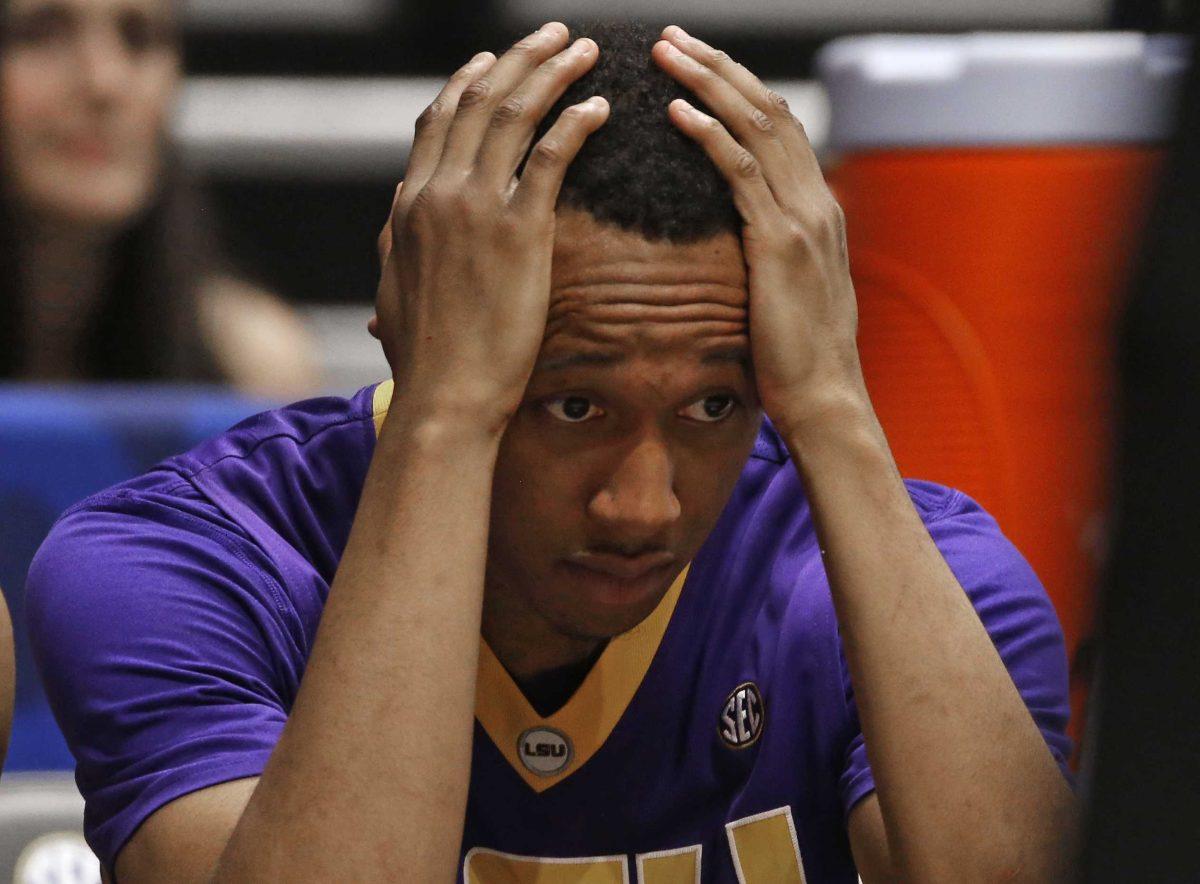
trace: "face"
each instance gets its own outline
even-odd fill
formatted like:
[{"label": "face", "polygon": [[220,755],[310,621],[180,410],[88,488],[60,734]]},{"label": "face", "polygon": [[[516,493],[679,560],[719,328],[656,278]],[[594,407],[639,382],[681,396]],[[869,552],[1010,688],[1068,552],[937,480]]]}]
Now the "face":
[{"label": "face", "polygon": [[0,151],[11,196],[25,213],[50,222],[118,227],[131,221],[150,201],[160,176],[164,135],[181,67],[170,0],[9,0],[4,13],[7,38],[0,57]]},{"label": "face", "polygon": [[750,452],[761,419],[749,365],[746,276],[739,238],[729,233],[690,245],[648,242],[639,235],[600,226],[586,213],[559,211],[553,260],[551,304],[543,346],[523,403],[503,438],[494,483],[485,614],[529,635],[550,633],[574,639],[608,638],[633,628],[656,607],[680,569],[690,561],[716,522]]}]

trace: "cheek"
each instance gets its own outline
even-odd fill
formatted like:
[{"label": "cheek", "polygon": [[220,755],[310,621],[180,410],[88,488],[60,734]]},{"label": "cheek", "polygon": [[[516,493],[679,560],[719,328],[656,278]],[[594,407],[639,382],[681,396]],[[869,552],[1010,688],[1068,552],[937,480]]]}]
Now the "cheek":
[{"label": "cheek", "polygon": [[759,419],[752,415],[740,431],[721,443],[703,447],[681,446],[677,455],[676,484],[685,519],[699,530],[699,522],[707,523],[706,531],[710,529],[726,503],[744,468],[758,433]]},{"label": "cheek", "polygon": [[130,98],[130,113],[146,124],[154,124],[154,128],[161,130],[166,123],[170,112],[173,108],[180,79],[180,71],[178,61],[173,55],[148,60],[136,82]]},{"label": "cheek", "polygon": [[35,64],[18,53],[0,63],[0,132],[3,136],[7,153],[15,154],[14,159],[18,159],[22,151],[46,136],[53,127],[55,119],[65,112],[67,100],[54,69]]},{"label": "cheek", "polygon": [[534,537],[553,546],[556,539],[569,540],[577,534],[576,527],[583,518],[581,475],[577,465],[572,459],[546,449],[518,416],[502,441],[493,482],[492,536],[516,546],[528,546]]}]

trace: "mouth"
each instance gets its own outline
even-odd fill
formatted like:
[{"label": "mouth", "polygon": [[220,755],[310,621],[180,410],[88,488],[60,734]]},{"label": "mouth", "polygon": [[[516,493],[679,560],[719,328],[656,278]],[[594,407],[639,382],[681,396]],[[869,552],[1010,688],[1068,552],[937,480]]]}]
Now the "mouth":
[{"label": "mouth", "polygon": [[653,572],[664,569],[674,563],[676,557],[668,551],[651,552],[633,556],[627,556],[619,554],[586,551],[569,557],[568,562],[580,568],[621,580],[637,580]]},{"label": "mouth", "polygon": [[644,602],[661,589],[677,567],[676,555],[668,552],[649,553],[633,557],[617,554],[584,552],[570,556],[563,563],[563,567],[594,603],[602,607],[626,607]]},{"label": "mouth", "polygon": [[63,138],[60,142],[60,146],[64,153],[78,161],[94,164],[105,164],[110,162],[115,158],[116,152],[112,143],[109,139],[95,134],[78,134]]}]

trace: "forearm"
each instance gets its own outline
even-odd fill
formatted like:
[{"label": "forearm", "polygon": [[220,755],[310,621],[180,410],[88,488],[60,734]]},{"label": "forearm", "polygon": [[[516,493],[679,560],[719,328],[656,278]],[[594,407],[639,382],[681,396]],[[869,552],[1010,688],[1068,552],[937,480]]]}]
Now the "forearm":
[{"label": "forearm", "polygon": [[396,405],[381,433],[348,543],[331,590],[300,691],[281,740],[223,856],[218,881],[303,880],[447,880],[457,861],[467,793],[488,517],[498,436],[462,420],[420,415]]},{"label": "forearm", "polygon": [[900,878],[906,881],[1054,880],[1066,834],[1073,824],[1074,800],[984,627],[917,514],[888,449],[883,433],[869,407],[853,406],[789,431],[787,441],[809,496],[829,578],[888,839]]},{"label": "forearm", "polygon": [[0,769],[3,769],[11,729],[15,688],[14,681],[14,671],[15,667],[12,628],[4,598],[0,594]]}]

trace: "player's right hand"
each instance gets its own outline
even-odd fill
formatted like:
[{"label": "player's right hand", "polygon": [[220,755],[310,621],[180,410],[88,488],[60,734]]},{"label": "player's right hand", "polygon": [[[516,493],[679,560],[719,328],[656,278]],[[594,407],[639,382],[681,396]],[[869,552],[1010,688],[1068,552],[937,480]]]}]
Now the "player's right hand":
[{"label": "player's right hand", "polygon": [[405,408],[418,407],[422,414],[477,420],[490,430],[501,431],[519,405],[543,337],[548,309],[556,201],[566,168],[586,140],[608,117],[608,103],[599,96],[566,109],[534,148],[518,180],[517,172],[542,118],[570,84],[594,65],[599,48],[587,38],[568,45],[569,31],[562,23],[550,23],[518,42],[499,59],[482,52],[456,73],[419,119],[406,177],[399,187],[381,239],[382,273],[372,330],[381,341]]}]

